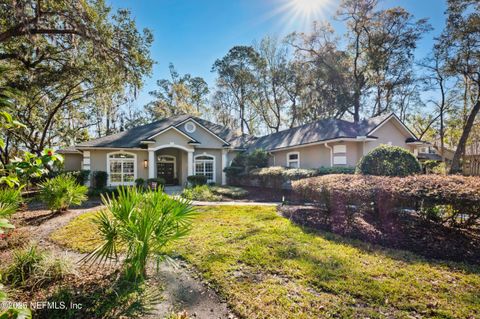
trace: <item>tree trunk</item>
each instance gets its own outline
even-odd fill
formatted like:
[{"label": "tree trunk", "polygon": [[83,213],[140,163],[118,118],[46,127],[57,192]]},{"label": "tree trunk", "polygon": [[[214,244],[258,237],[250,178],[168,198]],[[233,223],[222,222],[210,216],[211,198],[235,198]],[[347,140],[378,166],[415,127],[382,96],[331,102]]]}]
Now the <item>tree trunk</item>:
[{"label": "tree trunk", "polygon": [[454,174],[460,172],[460,159],[464,154],[466,145],[469,135],[474,123],[476,117],[480,110],[480,96],[476,102],[468,117],[460,139],[452,161],[452,165],[450,170],[450,174]]}]

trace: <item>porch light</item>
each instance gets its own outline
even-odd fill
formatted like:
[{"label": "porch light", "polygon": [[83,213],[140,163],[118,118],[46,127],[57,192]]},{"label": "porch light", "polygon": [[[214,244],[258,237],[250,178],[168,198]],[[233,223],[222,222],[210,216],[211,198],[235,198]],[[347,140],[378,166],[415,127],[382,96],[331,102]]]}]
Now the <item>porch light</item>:
[{"label": "porch light", "polygon": [[148,166],[148,160],[144,160],[144,168],[147,168]]}]

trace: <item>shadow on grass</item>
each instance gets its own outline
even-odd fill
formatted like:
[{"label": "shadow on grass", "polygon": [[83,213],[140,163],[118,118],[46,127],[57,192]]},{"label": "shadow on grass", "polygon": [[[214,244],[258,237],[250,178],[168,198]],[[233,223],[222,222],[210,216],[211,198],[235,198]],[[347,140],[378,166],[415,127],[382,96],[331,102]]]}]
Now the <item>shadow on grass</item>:
[{"label": "shadow on grass", "polygon": [[126,281],[121,278],[116,278],[112,275],[102,284],[95,282],[89,282],[78,287],[68,287],[60,288],[48,297],[47,302],[54,303],[58,306],[63,302],[66,309],[43,309],[35,311],[34,318],[62,319],[77,318],[107,318],[140,317],[151,313],[153,306],[161,301],[161,291],[157,289],[147,287],[145,283],[141,284],[137,284]]},{"label": "shadow on grass", "polygon": [[301,228],[304,232],[321,236],[329,241],[349,245],[364,252],[381,254],[389,258],[411,264],[424,263],[440,266],[445,266],[452,270],[476,274],[480,274],[480,267],[474,266],[480,262],[480,238],[470,233],[424,221],[411,216],[396,219],[393,223],[396,229],[386,231],[366,218],[358,220],[348,227],[336,227],[321,213],[309,209],[301,210],[294,211],[283,211],[282,215]]}]

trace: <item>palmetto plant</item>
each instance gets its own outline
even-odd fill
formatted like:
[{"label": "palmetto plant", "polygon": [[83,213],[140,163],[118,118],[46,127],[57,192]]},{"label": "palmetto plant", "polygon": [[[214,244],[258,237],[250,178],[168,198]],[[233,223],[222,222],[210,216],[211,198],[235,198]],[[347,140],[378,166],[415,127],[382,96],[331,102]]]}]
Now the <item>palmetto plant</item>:
[{"label": "palmetto plant", "polygon": [[86,262],[92,261],[101,263],[110,260],[118,260],[118,246],[126,247],[126,254],[124,262],[126,279],[132,281],[139,281],[145,278],[147,264],[149,256],[153,256],[158,263],[165,258],[164,247],[169,242],[183,237],[190,231],[195,211],[188,200],[174,199],[160,191],[150,191],[142,192],[136,188],[120,188],[116,197],[101,197],[107,209],[98,214],[97,221],[103,242],[98,248],[85,258]]},{"label": "palmetto plant", "polygon": [[84,202],[87,198],[86,194],[89,189],[85,186],[77,184],[75,179],[73,176],[65,175],[59,175],[40,184],[40,192],[39,197],[47,206],[51,211],[66,211],[70,205],[79,205]]}]

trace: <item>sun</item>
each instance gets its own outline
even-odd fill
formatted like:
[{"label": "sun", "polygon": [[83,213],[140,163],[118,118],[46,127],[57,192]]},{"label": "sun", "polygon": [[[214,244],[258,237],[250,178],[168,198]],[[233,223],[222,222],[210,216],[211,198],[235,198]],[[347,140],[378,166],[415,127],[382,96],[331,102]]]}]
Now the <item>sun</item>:
[{"label": "sun", "polygon": [[306,31],[311,28],[313,21],[322,21],[327,20],[334,10],[338,1],[334,0],[269,0],[270,3],[274,4],[272,10],[264,16],[262,20],[275,20],[281,27],[282,31],[292,32],[290,31]]},{"label": "sun", "polygon": [[326,1],[324,0],[290,0],[290,4],[293,10],[297,12],[300,15],[304,17],[315,15],[320,11],[321,11]]}]

